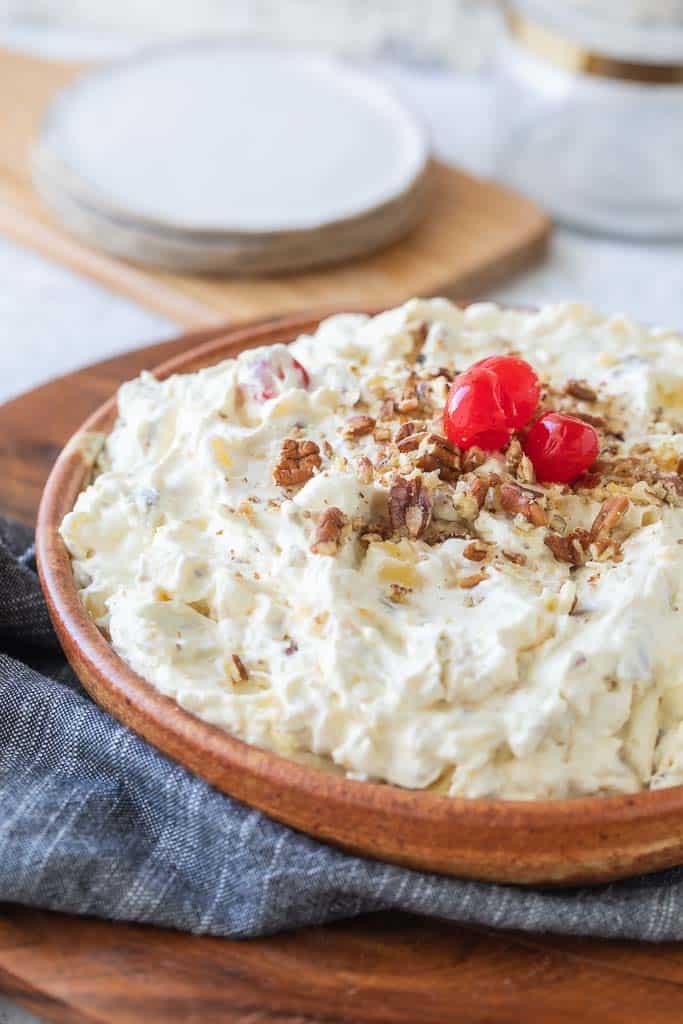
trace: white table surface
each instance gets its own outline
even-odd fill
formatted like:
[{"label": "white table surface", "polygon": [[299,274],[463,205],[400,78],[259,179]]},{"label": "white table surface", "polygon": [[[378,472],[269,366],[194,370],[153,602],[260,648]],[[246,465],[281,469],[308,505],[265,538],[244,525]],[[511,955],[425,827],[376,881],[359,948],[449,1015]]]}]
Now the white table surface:
[{"label": "white table surface", "polygon": [[[3,339],[0,343],[0,402],[50,378],[102,358],[170,336],[176,329],[171,323],[18,246],[0,238],[0,321]],[[643,320],[683,328],[683,244],[660,246],[610,241],[558,230],[547,264],[492,292],[489,297],[507,301],[536,304],[567,299],[583,299],[607,311],[622,311]],[[421,115],[430,128],[438,153],[481,174],[489,174],[496,135],[493,80],[490,74],[465,75],[382,64],[374,68]],[[1,41],[53,54],[82,57],[124,51],[130,44],[93,37],[53,35],[23,30],[0,33]],[[0,996],[0,1024],[28,1024],[32,1019]]]}]

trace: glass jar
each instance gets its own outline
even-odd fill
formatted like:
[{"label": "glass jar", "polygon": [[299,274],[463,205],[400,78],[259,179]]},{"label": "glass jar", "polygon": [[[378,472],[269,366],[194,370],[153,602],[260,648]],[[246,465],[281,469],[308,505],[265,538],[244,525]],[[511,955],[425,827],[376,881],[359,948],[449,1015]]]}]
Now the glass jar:
[{"label": "glass jar", "polygon": [[507,32],[501,65],[500,122],[504,126],[496,160],[496,176],[530,196],[565,223],[614,235],[668,239],[683,238],[683,0],[515,0],[507,6]]}]

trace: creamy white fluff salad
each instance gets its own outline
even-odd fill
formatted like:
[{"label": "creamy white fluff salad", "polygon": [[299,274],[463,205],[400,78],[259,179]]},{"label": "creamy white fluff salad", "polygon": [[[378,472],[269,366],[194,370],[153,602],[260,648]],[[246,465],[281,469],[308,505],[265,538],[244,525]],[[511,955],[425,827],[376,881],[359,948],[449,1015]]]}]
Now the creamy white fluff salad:
[{"label": "creamy white fluff salad", "polygon": [[[681,589],[683,572],[683,352],[680,336],[664,330],[648,330],[618,315],[607,319],[580,304],[561,304],[532,313],[476,304],[463,311],[439,299],[414,301],[376,317],[337,315],[291,344],[253,349],[211,368],[159,382],[148,373],[120,388],[118,422],[102,448],[93,479],[61,526],[84,607],[121,657],[155,687],[201,718],[248,742],[349,776],[466,797],[540,798],[628,792],[683,783],[683,687]],[[515,435],[504,452],[459,451],[443,439],[442,410],[452,376],[486,355],[515,353],[531,363],[542,382],[541,407],[568,413],[596,426],[601,453],[591,470],[570,485],[539,485]]]}]

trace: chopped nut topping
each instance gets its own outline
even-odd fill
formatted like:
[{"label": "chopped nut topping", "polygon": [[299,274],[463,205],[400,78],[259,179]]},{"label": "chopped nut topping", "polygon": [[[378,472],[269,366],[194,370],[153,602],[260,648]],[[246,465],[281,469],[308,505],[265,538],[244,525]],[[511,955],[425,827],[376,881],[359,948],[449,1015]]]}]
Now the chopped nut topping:
[{"label": "chopped nut topping", "polygon": [[[426,431],[423,430],[415,432],[409,432],[399,439],[397,434],[396,444],[399,451],[405,453],[417,450],[426,436]],[[403,425],[407,426],[408,424]]]},{"label": "chopped nut topping", "polygon": [[526,565],[527,559],[524,554],[503,549],[502,553],[504,558],[512,563],[519,565]]},{"label": "chopped nut topping", "polygon": [[410,588],[401,585],[393,582],[390,586],[389,598],[395,603],[404,603],[406,599],[411,592]]},{"label": "chopped nut topping", "polygon": [[603,533],[608,534],[616,527],[623,517],[628,509],[630,503],[628,498],[624,495],[614,495],[604,501],[591,527],[590,534],[590,540],[596,540]]},{"label": "chopped nut topping", "polygon": [[602,416],[590,414],[576,410],[571,414],[576,418],[598,429],[605,429],[608,425],[607,420]]},{"label": "chopped nut topping", "polygon": [[506,460],[506,468],[512,475],[516,475],[519,466],[524,454],[520,440],[513,436],[505,452]]},{"label": "chopped nut topping", "polygon": [[593,402],[597,401],[598,396],[594,389],[589,386],[586,382],[582,380],[571,379],[567,382],[565,390],[567,394],[579,400],[587,402]]},{"label": "chopped nut topping", "polygon": [[489,454],[476,446],[472,446],[463,453],[462,466],[463,472],[468,473],[478,468],[487,461]]},{"label": "chopped nut topping", "polygon": [[394,439],[397,444],[399,444],[408,438],[415,435],[415,434],[424,433],[425,427],[423,422],[414,420],[409,420],[402,424],[399,428]]},{"label": "chopped nut topping", "polygon": [[379,425],[379,424],[374,427],[373,436],[374,440],[379,443],[385,442],[391,440],[391,430],[389,426]]},{"label": "chopped nut topping", "polygon": [[393,418],[396,411],[394,399],[390,397],[383,400],[379,412],[379,419],[384,420]]},{"label": "chopped nut topping", "polygon": [[355,415],[346,421],[342,431],[343,436],[349,439],[363,436],[373,431],[376,422],[374,418],[368,415]]},{"label": "chopped nut topping", "polygon": [[294,486],[308,481],[321,466],[321,459],[318,445],[310,440],[300,441],[289,438],[283,442],[279,461],[273,470],[273,479],[277,485],[285,488]]},{"label": "chopped nut topping", "polygon": [[417,539],[422,536],[431,521],[432,511],[432,504],[428,493],[422,485],[421,477],[417,477],[407,480],[402,477],[396,477],[390,489],[389,496],[389,516],[392,528],[395,532],[403,535],[407,534],[411,539]]},{"label": "chopped nut topping", "polygon": [[416,412],[419,408],[420,404],[417,392],[415,375],[411,374],[403,388],[402,394],[400,399],[396,404],[398,411],[403,414]]},{"label": "chopped nut topping", "polygon": [[487,557],[489,549],[487,545],[479,541],[472,541],[463,549],[463,557],[471,561],[479,562],[484,561]]},{"label": "chopped nut topping", "polygon": [[489,486],[489,481],[483,476],[475,476],[469,484],[469,493],[474,499],[480,511],[483,508]]},{"label": "chopped nut topping", "polygon": [[311,546],[311,551],[320,555],[335,555],[339,549],[343,530],[348,521],[347,516],[338,508],[333,506],[327,509],[322,515],[317,525]]},{"label": "chopped nut topping", "polygon": [[475,587],[480,583],[489,578],[488,574],[484,571],[459,578],[458,584],[461,589],[471,589]]},{"label": "chopped nut topping", "polygon": [[533,464],[527,455],[525,453],[520,460],[517,470],[517,478],[523,483],[531,484],[536,482],[536,476]]},{"label": "chopped nut topping", "polygon": [[373,481],[374,473],[374,468],[370,459],[366,456],[362,454],[357,461],[356,466],[358,479],[361,483],[368,484]]},{"label": "chopped nut topping", "polygon": [[537,500],[536,494],[511,483],[503,483],[500,489],[500,499],[503,510],[512,514],[520,514],[535,526],[545,526],[548,520],[546,511]]},{"label": "chopped nut topping", "polygon": [[426,439],[425,449],[415,463],[418,468],[426,472],[438,472],[440,479],[453,484],[458,478],[460,471],[460,453],[446,438],[438,434],[432,433]]},{"label": "chopped nut topping", "polygon": [[326,438],[323,442],[323,451],[325,455],[328,459],[332,459],[334,456],[334,450],[329,442]]},{"label": "chopped nut topping", "polygon": [[248,671],[241,658],[237,653],[232,653],[232,660],[241,681],[247,681],[249,677]]},{"label": "chopped nut topping", "polygon": [[586,560],[586,549],[589,539],[587,532],[582,530],[577,530],[566,536],[548,532],[544,539],[544,543],[551,551],[557,560],[565,562],[575,566],[581,566]]}]

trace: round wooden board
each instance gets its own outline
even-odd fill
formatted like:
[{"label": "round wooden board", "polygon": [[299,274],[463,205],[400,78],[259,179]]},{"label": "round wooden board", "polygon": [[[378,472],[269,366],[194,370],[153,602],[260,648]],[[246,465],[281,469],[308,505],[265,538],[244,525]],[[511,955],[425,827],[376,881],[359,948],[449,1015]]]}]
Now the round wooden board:
[{"label": "round wooden board", "polygon": [[[189,936],[140,926],[126,926],[8,906],[0,907],[0,987],[46,1020],[66,1022],[183,1022],[259,1024],[364,1024],[368,1022],[409,1022],[413,1024],[559,1024],[580,1018],[585,1024],[626,1024],[630,1021],[673,1024],[683,1017],[683,945],[671,943],[657,946],[498,932],[387,914],[245,942]],[[75,428],[121,381],[221,332],[214,328],[112,359],[45,385],[0,408],[0,510],[32,523],[44,481],[61,445]]]}]

